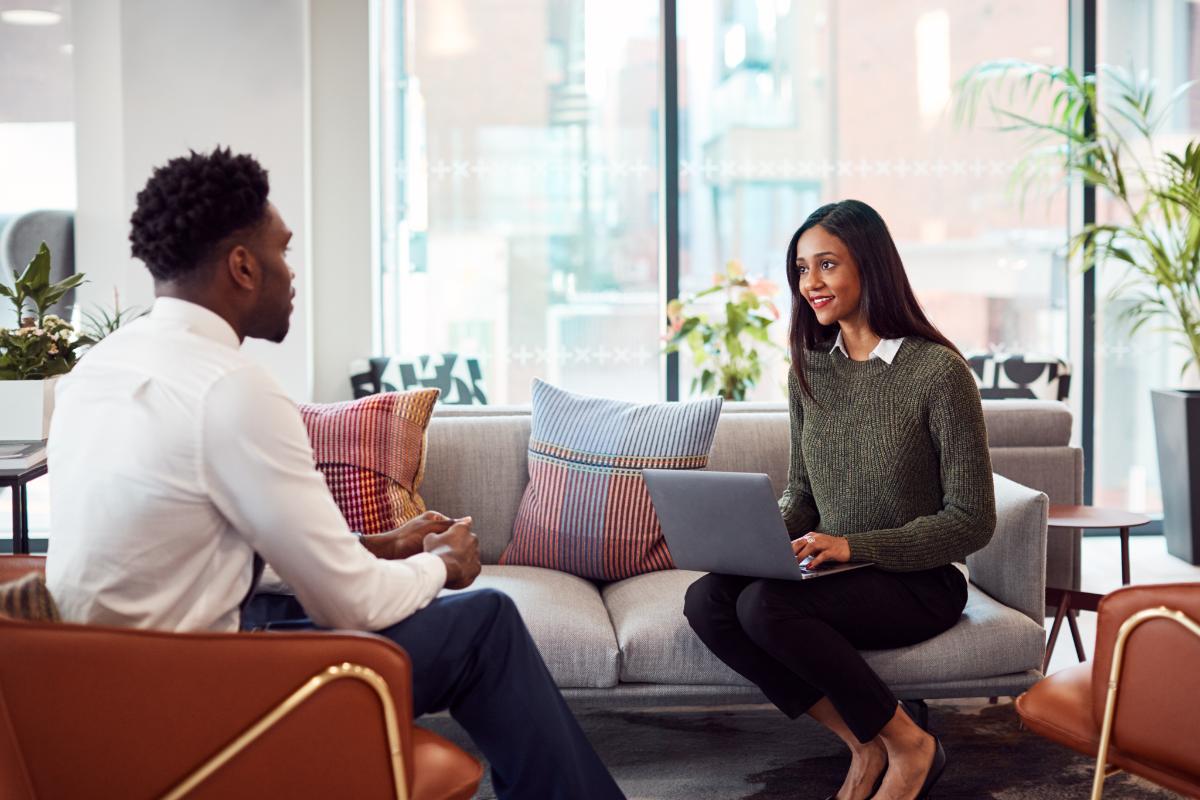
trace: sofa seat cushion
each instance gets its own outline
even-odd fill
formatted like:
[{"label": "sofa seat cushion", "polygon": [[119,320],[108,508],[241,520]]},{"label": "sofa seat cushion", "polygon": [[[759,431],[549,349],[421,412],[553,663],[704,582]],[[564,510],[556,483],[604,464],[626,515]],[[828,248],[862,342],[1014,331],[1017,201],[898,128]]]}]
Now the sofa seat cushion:
[{"label": "sofa seat cushion", "polygon": [[684,596],[688,587],[705,573],[675,569],[640,575],[605,586],[602,593],[621,651],[620,681],[630,683],[752,685],[712,654],[693,632],[683,615]]},{"label": "sofa seat cushion", "polygon": [[[748,682],[719,661],[694,634],[683,615],[684,595],[688,586],[704,573],[675,570],[638,576],[606,586],[602,593],[621,649],[621,682],[744,685]],[[979,678],[1038,669],[1044,650],[1044,629],[1021,613],[1004,606],[971,584],[967,606],[959,623],[949,631],[920,644],[892,650],[864,652],[867,661],[887,683],[897,686]]]},{"label": "sofa seat cushion", "polygon": [[558,686],[562,688],[610,688],[618,683],[618,649],[611,622],[598,590],[592,582],[572,575],[544,568],[523,566],[484,565],[480,576],[468,590],[488,588],[502,591],[511,597]]},{"label": "sofa seat cushion", "polygon": [[912,646],[891,650],[869,651],[864,654],[868,662],[885,681],[892,685],[926,684],[930,682],[975,679],[1040,669],[1045,647],[1045,629],[1026,615],[1002,604],[973,584],[968,584],[969,589],[967,605],[958,624],[936,637]]}]

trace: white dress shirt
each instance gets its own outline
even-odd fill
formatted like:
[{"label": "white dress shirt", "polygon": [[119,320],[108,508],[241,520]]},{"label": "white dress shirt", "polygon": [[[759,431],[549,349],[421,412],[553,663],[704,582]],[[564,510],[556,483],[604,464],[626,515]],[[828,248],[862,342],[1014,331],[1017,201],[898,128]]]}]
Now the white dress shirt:
[{"label": "white dress shirt", "polygon": [[[869,355],[867,360],[878,358],[891,365],[903,342],[903,337],[896,339],[881,339]],[[832,349],[841,351],[846,358],[850,358],[848,351],[844,345],[841,331],[839,330]]]},{"label": "white dress shirt", "polygon": [[149,315],[115,332],[85,354],[71,373],[59,381],[48,448],[52,522],[46,581],[64,616],[69,621],[181,631],[234,631],[239,626],[239,606],[250,587],[254,552],[259,553],[291,587],[314,621],[329,627],[376,630],[402,620],[429,603],[443,587],[447,575],[441,558],[423,553],[401,561],[377,560],[351,533],[316,467],[304,424],[294,404],[263,368],[241,353],[234,329],[215,313],[192,303],[159,297]]}]

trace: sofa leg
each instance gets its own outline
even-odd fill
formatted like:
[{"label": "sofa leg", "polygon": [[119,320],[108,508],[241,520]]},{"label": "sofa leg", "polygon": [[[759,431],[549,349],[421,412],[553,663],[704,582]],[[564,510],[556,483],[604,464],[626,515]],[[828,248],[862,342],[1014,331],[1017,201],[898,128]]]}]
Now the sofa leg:
[{"label": "sofa leg", "polygon": [[929,727],[929,718],[928,707],[925,701],[920,699],[914,700],[900,700],[901,704],[906,712],[921,729],[928,731]]}]

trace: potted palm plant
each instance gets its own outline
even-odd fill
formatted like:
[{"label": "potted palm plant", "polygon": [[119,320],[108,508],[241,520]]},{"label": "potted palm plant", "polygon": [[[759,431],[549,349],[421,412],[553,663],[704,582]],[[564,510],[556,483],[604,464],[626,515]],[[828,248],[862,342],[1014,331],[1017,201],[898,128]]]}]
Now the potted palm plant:
[{"label": "potted palm plant", "polygon": [[[1024,194],[1048,174],[1057,186],[1081,178],[1113,201],[1117,209],[1116,220],[1088,224],[1071,238],[1071,252],[1085,254],[1084,265],[1103,264],[1123,268],[1124,276],[1112,292],[1125,308],[1122,317],[1131,334],[1149,324],[1168,334],[1186,356],[1180,379],[1200,371],[1200,141],[1193,140],[1174,150],[1161,148],[1157,135],[1172,110],[1195,83],[1182,84],[1161,102],[1152,79],[1117,67],[1101,66],[1094,75],[1081,75],[1071,69],[1016,60],[986,62],[970,70],[957,85],[959,120],[970,122],[985,101],[1007,130],[1027,134],[1030,145],[1015,174]],[[1169,552],[1195,565],[1200,559],[1200,391],[1166,387],[1152,393],[1164,511],[1164,526]]]},{"label": "potted palm plant", "polygon": [[85,276],[77,274],[57,283],[50,282],[51,256],[47,246],[43,241],[37,253],[11,287],[0,283],[0,295],[8,299],[16,309],[17,326],[10,329],[0,328],[0,424],[0,441],[33,441],[47,439],[56,378],[70,371],[77,361],[80,349],[92,343],[91,337],[80,335],[70,323],[49,312],[50,308],[70,290],[83,282]]}]

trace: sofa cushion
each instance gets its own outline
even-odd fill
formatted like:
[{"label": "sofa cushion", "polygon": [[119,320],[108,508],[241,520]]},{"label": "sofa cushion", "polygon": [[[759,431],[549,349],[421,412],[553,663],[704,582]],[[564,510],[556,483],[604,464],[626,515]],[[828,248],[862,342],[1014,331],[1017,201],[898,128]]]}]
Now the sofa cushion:
[{"label": "sofa cushion", "polygon": [[[605,587],[603,594],[621,652],[621,682],[744,685],[748,683],[713,656],[694,634],[683,615],[684,595],[688,586],[704,573],[675,570],[634,577]],[[864,652],[867,661],[886,682],[896,686],[985,677],[1039,668],[1044,649],[1044,629],[1022,613],[1004,606],[970,583],[968,602],[962,618],[954,628],[924,643],[892,650]]]},{"label": "sofa cushion", "polygon": [[425,431],[439,393],[435,388],[401,393],[393,392],[374,395],[354,401],[330,404],[299,404],[298,408],[307,427],[317,467],[323,474],[335,501],[352,530],[368,534],[387,532],[426,510],[418,491],[425,469]]},{"label": "sofa cushion", "polygon": [[721,408],[720,397],[685,403],[641,404],[577,395],[536,380],[533,389],[533,418],[528,450],[529,481],[514,525],[513,538],[501,560],[502,564],[548,567],[592,579],[616,580],[673,566],[641,473],[642,469],[698,469],[706,467]]},{"label": "sofa cushion", "polygon": [[751,684],[729,668],[707,649],[691,629],[683,615],[684,596],[688,587],[705,573],[675,569],[638,576],[605,586],[602,594],[621,652],[621,682],[738,685]]},{"label": "sofa cushion", "polygon": [[[589,581],[564,573],[536,567],[484,565],[480,576],[468,590],[490,588],[507,593],[512,599],[558,686],[562,688],[607,688],[615,686],[618,680],[618,648],[609,617],[596,586]],[[443,594],[454,593],[447,589]]]}]

